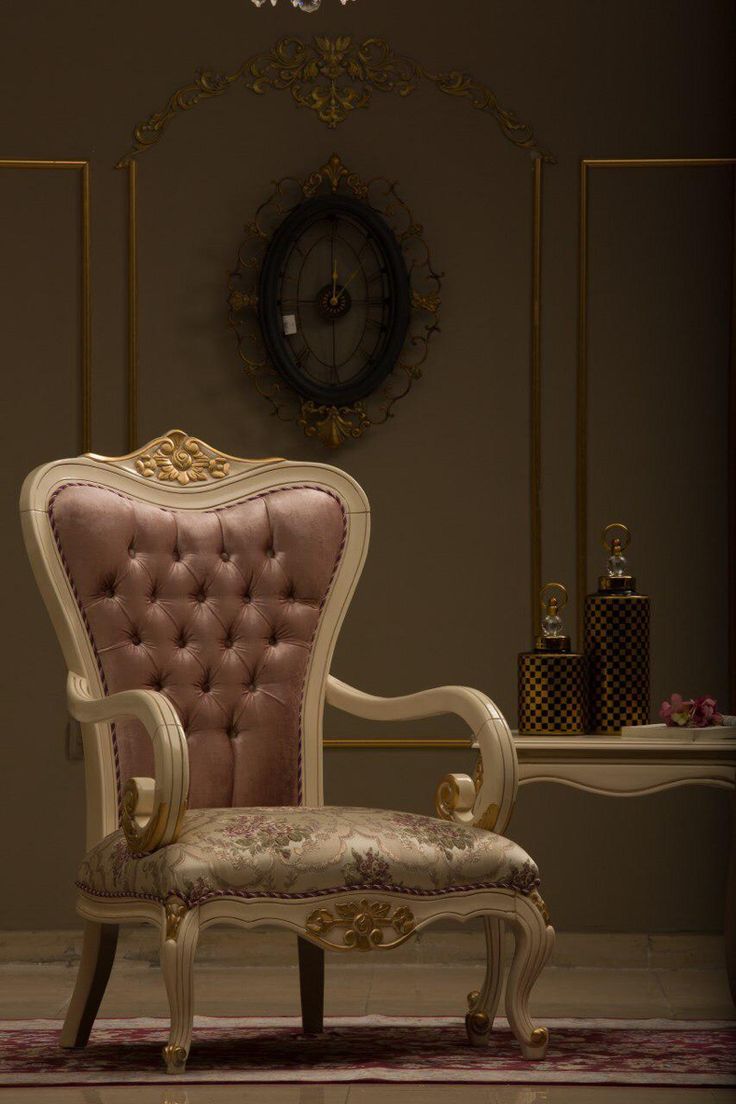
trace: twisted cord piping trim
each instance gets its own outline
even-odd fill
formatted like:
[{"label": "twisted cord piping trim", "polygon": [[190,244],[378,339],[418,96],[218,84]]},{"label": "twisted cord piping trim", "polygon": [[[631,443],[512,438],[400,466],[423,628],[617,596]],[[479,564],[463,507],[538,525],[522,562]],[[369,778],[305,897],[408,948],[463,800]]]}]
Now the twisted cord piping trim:
[{"label": "twisted cord piping trim", "polygon": [[[439,890],[414,889],[390,883],[371,883],[333,887],[309,892],[291,894],[265,891],[244,891],[232,890],[214,891],[198,895],[189,895],[182,898],[189,908],[217,899],[233,898],[247,900],[312,900],[346,893],[357,894],[377,892],[384,892],[416,897],[442,897],[479,890],[508,889],[527,897],[541,885],[539,878],[515,885],[513,877],[499,881],[475,883],[449,887]],[[147,900],[164,905],[166,898],[144,893],[134,895],[95,890],[78,879],[75,884],[80,890],[94,897],[110,899]]]}]

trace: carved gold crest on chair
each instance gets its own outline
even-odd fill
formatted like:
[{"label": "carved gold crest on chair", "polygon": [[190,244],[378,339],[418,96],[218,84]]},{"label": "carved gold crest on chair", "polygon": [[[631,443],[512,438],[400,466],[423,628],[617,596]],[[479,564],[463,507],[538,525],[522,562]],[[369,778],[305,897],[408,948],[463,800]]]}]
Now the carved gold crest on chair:
[{"label": "carved gold crest on chair", "polygon": [[184,486],[192,482],[202,482],[209,478],[220,479],[229,474],[230,464],[226,459],[212,450],[207,451],[200,441],[179,430],[174,430],[168,435],[154,442],[155,447],[151,448],[138,458],[135,465],[138,472],[145,478],[155,477],[162,482],[176,482]]}]

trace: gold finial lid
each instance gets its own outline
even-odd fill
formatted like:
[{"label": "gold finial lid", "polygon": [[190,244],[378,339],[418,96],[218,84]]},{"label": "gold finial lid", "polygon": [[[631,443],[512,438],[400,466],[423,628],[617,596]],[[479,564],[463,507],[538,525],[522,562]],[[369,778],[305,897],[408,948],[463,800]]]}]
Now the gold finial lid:
[{"label": "gold finial lid", "polygon": [[545,585],[540,592],[540,599],[544,615],[541,623],[542,633],[535,639],[535,650],[563,653],[568,653],[571,649],[571,640],[569,636],[564,634],[564,627],[560,612],[568,602],[568,593],[564,584],[552,582]]},{"label": "gold finial lid", "polygon": [[630,593],[636,589],[636,579],[628,572],[628,562],[623,553],[630,543],[631,539],[631,533],[628,527],[622,523],[611,523],[603,529],[601,536],[601,544],[609,554],[607,562],[607,573],[599,577],[599,592],[608,593]]}]

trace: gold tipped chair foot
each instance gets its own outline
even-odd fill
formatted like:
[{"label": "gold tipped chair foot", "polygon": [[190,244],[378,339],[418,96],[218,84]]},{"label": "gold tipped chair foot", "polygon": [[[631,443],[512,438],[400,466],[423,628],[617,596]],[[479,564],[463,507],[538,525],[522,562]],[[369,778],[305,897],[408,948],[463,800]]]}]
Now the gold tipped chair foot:
[{"label": "gold tipped chair foot", "polygon": [[162,1050],[163,1058],[167,1074],[173,1075],[185,1073],[188,1051],[182,1047],[174,1045],[166,1045]]},{"label": "gold tipped chair foot", "polygon": [[537,1027],[532,1032],[529,1041],[525,1043],[521,1041],[520,1046],[522,1054],[527,1060],[541,1060],[545,1058],[548,1049],[549,1037],[548,1029],[545,1027]]},{"label": "gold tipped chair foot", "polygon": [[471,1046],[481,1047],[486,1046],[489,1040],[491,1032],[491,1022],[487,1014],[482,1011],[469,1011],[465,1017],[465,1023],[468,1040]]}]

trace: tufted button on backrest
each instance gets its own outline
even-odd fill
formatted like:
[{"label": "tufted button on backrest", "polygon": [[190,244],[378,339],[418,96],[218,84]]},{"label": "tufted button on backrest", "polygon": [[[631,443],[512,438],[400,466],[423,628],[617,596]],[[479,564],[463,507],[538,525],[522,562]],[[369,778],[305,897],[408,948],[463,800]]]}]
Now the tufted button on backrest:
[{"label": "tufted button on backrest", "polygon": [[[80,483],[63,486],[48,507],[54,533],[108,692],[134,688],[154,689],[166,694],[174,703],[187,733],[190,758],[190,807],[293,804],[300,800],[300,720],[304,680],[320,615],[344,544],[346,520],[337,497],[315,486],[288,487],[238,501],[216,510],[164,509],[97,485]],[[113,735],[120,779],[154,774],[150,741],[136,721],[117,721]]]}]

